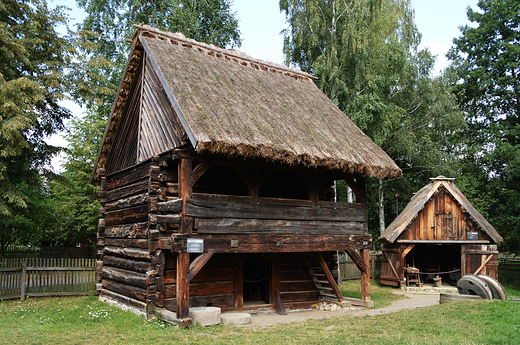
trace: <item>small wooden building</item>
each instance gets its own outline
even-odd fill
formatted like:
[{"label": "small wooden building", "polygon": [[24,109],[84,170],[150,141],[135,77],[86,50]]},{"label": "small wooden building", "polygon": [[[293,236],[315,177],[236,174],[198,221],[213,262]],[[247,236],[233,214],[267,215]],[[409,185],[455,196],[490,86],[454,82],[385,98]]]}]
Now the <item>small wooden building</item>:
[{"label": "small wooden building", "polygon": [[498,279],[498,253],[496,243],[501,242],[502,238],[493,227],[471,204],[455,185],[452,179],[440,176],[434,179],[417,193],[398,217],[388,226],[379,239],[383,244],[383,257],[380,281],[384,284],[397,286],[405,281],[407,267],[412,267],[420,270],[420,278],[422,282],[435,278],[439,272],[444,283],[454,283],[457,277],[467,274],[485,274]]},{"label": "small wooden building", "polygon": [[[160,307],[176,312],[179,320],[187,320],[190,306],[216,306],[226,310],[274,307],[278,295],[286,308],[305,307],[324,299],[343,301],[337,285],[337,250],[346,250],[363,272],[362,288],[363,300],[369,300],[368,253],[373,243],[368,232],[364,180],[366,176],[401,176],[401,171],[392,160],[376,145],[315,86],[311,76],[298,70],[253,59],[236,50],[230,51],[147,26],[137,26],[131,52],[111,113],[91,181],[100,185],[103,219],[99,221],[98,240],[103,255],[97,269],[101,297],[149,313]],[[343,179],[351,186],[357,198],[355,203],[334,203],[334,182]]]}]

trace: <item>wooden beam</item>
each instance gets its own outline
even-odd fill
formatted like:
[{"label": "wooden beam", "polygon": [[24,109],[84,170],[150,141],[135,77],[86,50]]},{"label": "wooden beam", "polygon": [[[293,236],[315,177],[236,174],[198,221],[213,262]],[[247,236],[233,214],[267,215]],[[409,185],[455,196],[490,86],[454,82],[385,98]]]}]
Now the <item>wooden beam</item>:
[{"label": "wooden beam", "polygon": [[345,176],[344,179],[350,187],[355,194],[358,202],[363,203],[366,201],[366,197],[365,193],[364,184],[361,187],[352,177],[348,176]]},{"label": "wooden beam", "polygon": [[[475,275],[479,274],[482,269],[490,260],[493,256],[495,254],[490,254],[481,265],[473,274]],[[484,257],[486,257],[485,255]]]},{"label": "wooden beam", "polygon": [[177,257],[177,274],[176,287],[177,309],[177,319],[184,319],[189,318],[189,282],[187,278],[187,275],[189,271],[190,260],[189,253],[179,253]]},{"label": "wooden beam", "polygon": [[321,254],[320,252],[316,253],[316,256],[325,274],[327,279],[329,282],[332,288],[334,293],[338,299],[339,303],[343,301],[343,297],[338,287],[334,278]]},{"label": "wooden beam", "polygon": [[157,207],[158,205],[158,211],[167,212],[178,212],[182,210],[183,203],[183,199],[175,199],[177,200],[173,200],[162,202],[158,202]]},{"label": "wooden beam", "polygon": [[243,308],[243,263],[244,257],[240,254],[235,255],[234,288],[234,308],[237,309]]},{"label": "wooden beam", "polygon": [[[177,318],[182,320],[189,318],[189,281],[187,276],[189,272],[190,260],[190,254],[184,251],[177,254],[177,275],[176,288],[177,310]],[[192,168],[192,161],[189,159],[181,159],[178,169],[179,181],[179,196],[183,201],[181,213],[182,220],[179,233],[189,235],[192,233],[193,223],[189,217],[186,217],[186,202],[191,198],[192,190],[191,178]]]},{"label": "wooden beam", "polygon": [[396,240],[396,243],[403,244],[488,244],[491,242],[487,240]]},{"label": "wooden beam", "polygon": [[[159,240],[159,249],[169,249],[173,252],[181,253],[186,251],[187,237],[194,238],[204,239],[205,248],[215,250],[215,253],[278,253],[330,251],[353,249],[359,249],[368,248],[367,242],[371,244],[371,237],[362,235],[288,235],[254,234],[241,235],[225,234],[172,234],[171,238],[163,238]],[[283,243],[282,247],[279,243]]]},{"label": "wooden beam", "polygon": [[415,244],[412,244],[408,246],[404,249],[402,257],[404,257],[402,258],[406,257],[407,254],[414,248]]},{"label": "wooden beam", "polygon": [[193,194],[190,200],[186,201],[186,215],[198,218],[225,218],[258,219],[299,220],[314,221],[367,222],[366,208],[360,204],[348,204],[338,203],[339,208],[325,207],[316,208],[311,202],[304,203],[299,200],[291,201],[291,200],[267,198],[260,198],[258,204],[251,203],[248,197],[225,196],[204,194]]},{"label": "wooden beam", "polygon": [[209,260],[210,260],[214,253],[214,250],[209,250],[209,251],[200,255],[191,263],[189,267],[189,271],[187,275],[187,279],[189,283]]},{"label": "wooden beam", "polygon": [[350,248],[346,248],[345,250],[350,257],[351,257],[353,261],[361,272],[367,272],[368,270],[369,265],[364,260],[354,249]]},{"label": "wooden beam", "polygon": [[191,187],[195,186],[194,185],[198,180],[214,163],[213,161],[207,160],[198,164],[193,170],[191,174],[190,181]]},{"label": "wooden beam", "polygon": [[[362,300],[365,301],[369,301],[370,299],[370,274],[368,268],[364,273],[362,270],[361,280]],[[361,255],[366,266],[368,267],[369,263],[369,250],[367,249],[362,249],[361,251]]]}]

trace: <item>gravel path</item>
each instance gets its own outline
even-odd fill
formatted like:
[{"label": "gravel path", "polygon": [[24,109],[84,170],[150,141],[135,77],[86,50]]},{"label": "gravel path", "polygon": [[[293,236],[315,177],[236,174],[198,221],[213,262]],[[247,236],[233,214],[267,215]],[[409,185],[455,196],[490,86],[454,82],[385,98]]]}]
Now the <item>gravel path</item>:
[{"label": "gravel path", "polygon": [[275,313],[261,313],[252,315],[252,323],[240,327],[264,327],[282,323],[299,322],[311,319],[320,319],[334,316],[349,315],[357,316],[368,315],[375,315],[393,312],[403,309],[411,309],[439,304],[439,294],[428,294],[406,293],[397,291],[393,293],[404,294],[407,298],[396,301],[389,307],[374,309],[368,309],[359,307],[345,308],[339,311],[325,311],[311,310],[288,312],[288,315],[279,315]]}]

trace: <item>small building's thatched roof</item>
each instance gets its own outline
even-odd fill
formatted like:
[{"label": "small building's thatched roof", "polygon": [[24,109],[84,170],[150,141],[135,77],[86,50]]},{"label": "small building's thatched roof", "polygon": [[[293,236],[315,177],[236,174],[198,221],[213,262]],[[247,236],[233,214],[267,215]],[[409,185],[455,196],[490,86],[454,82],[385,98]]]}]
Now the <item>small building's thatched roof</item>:
[{"label": "small building's thatched roof", "polygon": [[[97,180],[96,170],[104,166],[113,141],[138,60],[145,55],[157,76],[174,112],[183,128],[185,135],[197,153],[218,154],[231,157],[260,158],[284,164],[326,168],[364,176],[383,177],[396,177],[401,175],[401,170],[386,153],[368,138],[361,130],[318,89],[309,75],[299,70],[254,59],[236,50],[227,50],[188,39],[181,35],[160,31],[153,27],[136,25],[137,31],[133,39],[134,46],[117,95],[94,170],[93,181]],[[138,156],[136,163],[144,157]],[[139,49],[145,52],[137,54]]]},{"label": "small building's thatched roof", "polygon": [[502,242],[502,238],[491,224],[483,217],[467,199],[459,189],[455,186],[453,178],[447,178],[443,176],[439,176],[436,178],[432,178],[431,182],[414,195],[406,207],[390,225],[385,230],[379,239],[381,242],[394,243],[398,238],[407,228],[412,222],[430,199],[442,188],[448,192],[457,202],[462,210],[469,215],[477,225],[480,228],[496,243]]}]

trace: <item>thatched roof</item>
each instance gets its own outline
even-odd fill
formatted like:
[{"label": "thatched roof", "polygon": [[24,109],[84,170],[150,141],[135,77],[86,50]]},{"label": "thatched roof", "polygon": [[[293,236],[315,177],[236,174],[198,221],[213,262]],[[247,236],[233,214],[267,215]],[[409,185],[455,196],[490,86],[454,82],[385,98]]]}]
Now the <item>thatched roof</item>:
[{"label": "thatched roof", "polygon": [[385,152],[375,144],[341,111],[316,86],[309,75],[299,70],[254,59],[236,50],[228,50],[186,39],[182,35],[165,32],[146,26],[136,26],[138,30],[134,37],[134,48],[118,93],[96,165],[96,170],[103,167],[117,126],[117,110],[124,102],[124,89],[130,86],[132,59],[138,59],[134,51],[142,46],[145,54],[150,59],[192,146],[198,153],[213,153],[233,157],[260,158],[285,164],[327,168],[364,176],[383,177],[396,177],[401,175],[401,170]]},{"label": "thatched roof", "polygon": [[438,190],[442,188],[448,192],[457,202],[463,211],[469,215],[477,225],[480,228],[496,243],[502,242],[502,238],[495,229],[474,207],[457,187],[453,184],[454,179],[441,176],[435,178],[431,178],[431,182],[414,195],[405,208],[392,223],[388,226],[380,237],[380,241],[390,243],[394,243],[413,221],[426,204],[435,194]]}]

